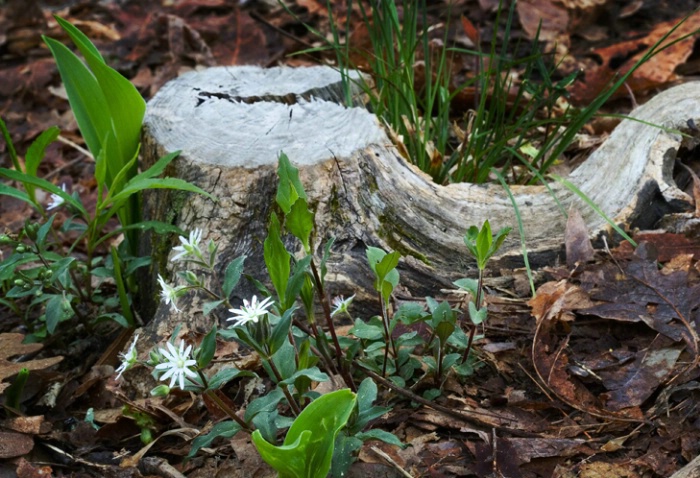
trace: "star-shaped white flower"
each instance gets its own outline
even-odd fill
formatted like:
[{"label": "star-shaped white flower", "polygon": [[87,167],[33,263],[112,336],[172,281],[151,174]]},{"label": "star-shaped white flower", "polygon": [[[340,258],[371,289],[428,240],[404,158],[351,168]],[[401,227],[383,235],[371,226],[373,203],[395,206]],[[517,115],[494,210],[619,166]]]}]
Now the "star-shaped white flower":
[{"label": "star-shaped white flower", "polygon": [[202,238],[202,229],[197,228],[189,233],[189,239],[187,239],[183,236],[178,237],[182,245],[173,248],[173,251],[178,253],[172,258],[172,262],[188,256],[194,256],[201,259],[202,255],[199,244]]},{"label": "star-shaped white flower", "polygon": [[349,306],[350,306],[355,296],[353,295],[347,299],[344,299],[342,295],[333,299],[332,304],[335,307],[331,313],[331,317],[333,317],[339,313],[343,312],[348,313]]},{"label": "star-shaped white flower", "polygon": [[155,370],[164,371],[164,373],[158,378],[163,381],[170,379],[169,387],[171,388],[177,383],[182,390],[184,390],[185,384],[185,375],[194,379],[198,377],[197,373],[190,368],[196,365],[196,361],[189,356],[193,346],[189,345],[185,348],[185,342],[181,339],[179,348],[175,348],[171,342],[166,342],[167,350],[159,347],[159,352],[166,361],[155,366]]},{"label": "star-shaped white flower", "polygon": [[137,357],[138,353],[136,349],[136,345],[139,335],[137,334],[134,339],[130,347],[126,353],[119,355],[122,359],[122,364],[116,369],[117,375],[116,379],[119,380],[121,377],[122,373],[134,366],[137,362]]},{"label": "star-shaped white flower", "polygon": [[230,309],[228,310],[236,315],[226,320],[230,321],[235,320],[234,327],[246,324],[246,323],[251,322],[257,323],[260,317],[268,313],[268,309],[273,303],[273,299],[269,297],[258,303],[257,296],[254,295],[250,303],[246,299],[242,300],[244,304],[241,309]]},{"label": "star-shaped white flower", "polygon": [[179,292],[181,288],[171,286],[164,280],[160,274],[158,276],[158,281],[161,287],[161,297],[166,305],[170,304],[172,310],[176,312],[180,312],[180,310],[177,306],[176,302]]},{"label": "star-shaped white flower", "polygon": [[[64,198],[56,194],[51,194],[50,197],[50,201],[48,207],[47,205],[47,210],[51,210],[57,208],[62,205],[65,201]],[[67,191],[65,183],[61,185],[61,189],[62,191],[67,193]]]}]

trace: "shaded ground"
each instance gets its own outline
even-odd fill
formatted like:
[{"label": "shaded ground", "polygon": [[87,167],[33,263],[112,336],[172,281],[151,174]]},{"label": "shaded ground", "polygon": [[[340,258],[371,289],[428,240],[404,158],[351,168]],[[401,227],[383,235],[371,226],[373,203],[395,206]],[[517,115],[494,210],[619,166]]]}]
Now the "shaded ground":
[{"label": "shaded ground", "polygon": [[[354,476],[401,476],[401,469],[413,476],[669,476],[700,453],[698,364],[700,348],[696,324],[700,302],[700,243],[694,238],[665,234],[637,236],[643,245],[634,253],[626,246],[593,256],[570,241],[570,264],[547,271],[534,301],[529,302],[517,276],[506,289],[490,291],[487,338],[478,345],[481,366],[465,385],[450,379],[436,408],[418,407],[387,393],[394,410],[375,425],[391,431],[413,446],[401,451],[384,444],[368,443],[363,447]],[[86,31],[110,63],[135,83],[146,99],[167,81],[192,68],[233,64],[303,65],[332,60],[329,56],[287,56],[317,43],[300,22],[328,32],[328,12],[323,0],[298,0],[290,6],[297,19],[275,5],[252,1],[241,7],[222,1],[93,3],[8,1],[0,7],[0,110],[20,154],[43,129],[58,124],[66,140],[82,143],[52,60],[39,35],[65,39],[50,14],[58,14]],[[22,365],[36,371],[22,401],[22,417],[6,410],[0,428],[0,476],[218,476],[268,476],[247,438],[241,435],[183,464],[192,437],[214,417],[206,405],[181,393],[164,400],[147,400],[112,379],[123,337],[114,334],[71,341],[49,340],[42,351],[32,345],[22,349],[13,333],[26,331],[18,318],[0,307],[0,379],[11,378],[18,370],[13,358],[22,357]],[[532,39],[541,18],[544,48],[573,55],[560,64],[560,76],[581,67],[585,78],[571,88],[572,103],[589,103],[611,76],[629,66],[642,49],[654,43],[679,18],[699,5],[697,1],[652,1],[604,2],[532,0],[518,4],[514,38]],[[642,69],[610,108],[624,112],[649,93],[698,74],[698,55],[693,38],[656,57],[646,69]],[[72,144],[54,143],[39,173],[57,184],[65,183],[85,199],[95,194],[92,165]],[[453,8],[469,21],[453,22],[449,37],[468,46],[472,25],[485,43],[490,41],[496,0],[453,2]],[[149,450],[142,449],[135,420],[121,416],[124,403],[155,418],[154,436],[161,436]],[[16,231],[32,211],[5,196],[0,203],[0,221],[4,230]],[[603,138],[614,124],[600,120],[585,129],[593,145]],[[444,2],[431,2],[430,19],[436,25],[447,11]],[[11,166],[4,144],[0,148],[0,166]],[[94,410],[95,427],[85,419],[89,408]],[[687,28],[698,28],[700,17],[694,15]],[[474,72],[465,59],[461,76]],[[232,344],[219,358],[238,353]],[[465,110],[471,106],[467,99],[455,109]],[[586,145],[570,155],[585,154]],[[57,367],[53,356],[65,357]],[[362,39],[361,26],[353,34]]]}]

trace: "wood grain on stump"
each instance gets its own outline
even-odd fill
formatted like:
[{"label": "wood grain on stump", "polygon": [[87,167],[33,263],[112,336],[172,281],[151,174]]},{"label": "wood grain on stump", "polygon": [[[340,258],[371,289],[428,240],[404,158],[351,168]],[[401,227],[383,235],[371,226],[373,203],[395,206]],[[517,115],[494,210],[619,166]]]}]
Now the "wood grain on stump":
[{"label": "wood grain on stump", "polygon": [[[183,150],[166,173],[192,182],[218,198],[218,204],[196,195],[158,191],[146,195],[147,217],[175,224],[185,230],[202,227],[205,238],[218,242],[223,265],[241,254],[247,255],[246,272],[259,279],[266,279],[262,248],[267,222],[275,204],[277,155],[283,150],[298,168],[316,218],[316,248],[332,236],[336,238],[327,279],[330,294],[359,294],[359,301],[372,298],[371,273],[366,263],[365,247],[374,246],[400,251],[404,258],[399,267],[402,285],[416,296],[434,293],[457,278],[473,275],[475,265],[467,255],[462,239],[466,228],[489,219],[494,229],[507,225],[515,228],[493,267],[511,267],[521,262],[520,245],[513,208],[506,192],[498,184],[439,186],[398,154],[376,117],[361,106],[347,108],[341,105],[342,92],[339,74],[328,67],[298,68],[220,67],[189,73],[165,85],[148,104],[144,137],[144,159],[146,167],[168,152]],[[610,217],[626,227],[651,227],[665,211],[687,207],[691,199],[677,188],[672,179],[673,163],[680,136],[639,122],[623,121],[597,151],[568,177]],[[512,186],[522,217],[531,264],[537,266],[552,261],[562,248],[566,219],[544,186]],[[635,118],[672,128],[682,128],[688,119],[700,117],[700,83],[687,83],[664,92],[630,114]],[[174,322],[207,329],[213,319],[201,317],[201,300],[194,298],[183,313],[172,317],[167,308],[160,307],[151,328],[158,335],[166,335]],[[609,231],[604,219],[559,184],[550,184],[563,207],[577,206],[594,237]],[[153,287],[155,273],[173,274],[173,266],[167,260],[173,240],[154,237],[143,244],[157,259],[148,282]],[[242,282],[235,295],[246,298],[255,291]]]}]

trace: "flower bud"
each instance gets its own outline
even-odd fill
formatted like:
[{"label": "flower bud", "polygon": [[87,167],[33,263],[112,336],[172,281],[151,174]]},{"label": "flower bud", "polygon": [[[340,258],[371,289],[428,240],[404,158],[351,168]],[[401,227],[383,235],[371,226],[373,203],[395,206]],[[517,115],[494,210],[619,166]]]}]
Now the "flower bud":
[{"label": "flower bud", "polygon": [[150,395],[154,397],[166,397],[169,393],[171,388],[166,385],[163,384],[158,386],[151,390]]}]

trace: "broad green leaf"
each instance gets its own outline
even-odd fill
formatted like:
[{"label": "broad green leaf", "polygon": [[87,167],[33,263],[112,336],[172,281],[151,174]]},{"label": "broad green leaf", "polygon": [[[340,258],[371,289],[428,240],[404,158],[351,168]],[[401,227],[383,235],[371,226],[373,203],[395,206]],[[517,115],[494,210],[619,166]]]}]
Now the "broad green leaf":
[{"label": "broad green leaf", "polygon": [[469,316],[471,321],[474,325],[478,325],[482,323],[486,320],[487,316],[487,309],[488,308],[484,307],[477,309],[475,304],[471,300],[468,304],[469,310]]},{"label": "broad green leaf", "polygon": [[308,272],[310,263],[314,256],[309,255],[298,261],[294,266],[294,270],[288,282],[284,303],[281,310],[286,311],[295,305],[296,300],[301,293],[309,278],[309,274]]},{"label": "broad green leaf", "polygon": [[230,262],[226,269],[222,286],[222,290],[224,298],[229,298],[233,290],[238,283],[242,274],[244,263],[247,256],[243,255]]},{"label": "broad green leaf", "polygon": [[307,199],[305,192],[299,178],[298,169],[293,166],[286,155],[282,152],[279,157],[278,168],[279,183],[276,198],[277,202],[286,215],[290,212],[292,205],[296,202],[298,198]]},{"label": "broad green leaf", "polygon": [[140,178],[142,179],[129,181],[119,193],[112,198],[115,203],[120,200],[124,200],[135,193],[147,189],[173,189],[197,193],[205,196],[213,201],[217,201],[212,195],[200,188],[184,180],[176,178],[158,178],[154,179],[148,178]]},{"label": "broad green leaf", "polygon": [[355,320],[354,326],[350,329],[349,333],[361,339],[376,340],[383,338],[383,328],[376,326],[367,324],[359,318]]},{"label": "broad green leaf", "polygon": [[135,176],[134,176],[133,180],[136,181],[143,179],[149,179],[158,176],[164,172],[165,168],[182,152],[179,150],[168,154],[162,157],[155,163],[149,168],[145,171]]},{"label": "broad green leaf", "polygon": [[278,295],[280,303],[284,301],[286,296],[286,289],[290,274],[291,269],[290,264],[291,256],[287,251],[280,237],[280,224],[276,214],[272,213],[270,217],[270,223],[268,227],[268,235],[264,242],[264,259],[273,285]]},{"label": "broad green leaf", "polygon": [[465,278],[459,279],[452,283],[463,290],[470,292],[472,295],[472,297],[476,297],[478,286],[478,280],[469,278]]},{"label": "broad green leaf", "polygon": [[5,168],[0,168],[0,177],[4,177],[16,181],[31,184],[61,197],[67,204],[69,204],[79,211],[84,218],[89,216],[81,203],[72,196],[53,184],[41,178],[30,176],[26,174]]},{"label": "broad green leaf", "polygon": [[210,315],[211,311],[215,309],[220,305],[226,301],[223,300],[218,300],[214,301],[209,301],[204,303],[202,309],[202,314],[205,316]]},{"label": "broad green leaf", "polygon": [[220,388],[232,380],[239,377],[254,377],[255,374],[249,371],[239,370],[235,368],[231,367],[227,367],[222,369],[209,379],[209,384],[208,382],[209,389],[215,390]]},{"label": "broad green leaf", "polygon": [[270,354],[275,354],[283,345],[287,338],[289,333],[294,310],[295,309],[288,309],[283,315],[279,321],[274,327],[270,336],[269,345]]},{"label": "broad green leaf", "polygon": [[121,269],[121,260],[116,248],[112,246],[110,247],[110,251],[113,262],[114,271],[113,272],[113,277],[117,286],[118,296],[123,315],[127,321],[130,327],[135,327],[135,323],[124,278]]},{"label": "broad green leaf", "polygon": [[102,143],[107,133],[112,131],[111,120],[109,116],[109,108],[103,92],[96,78],[79,58],[63,44],[51,38],[42,36],[54,57],[67,93],[72,110],[84,139],[93,157],[97,158],[102,148]]},{"label": "broad green leaf", "polygon": [[56,20],[68,34],[84,56],[102,91],[108,107],[108,112],[117,142],[115,146],[119,153],[118,170],[129,161],[136,151],[140,140],[140,133],[146,106],[145,102],[132,83],[106,64],[98,51],[86,36],[70,23],[56,16]]},{"label": "broad green leaf", "polygon": [[25,161],[26,173],[32,176],[36,176],[39,165],[44,157],[46,148],[60,135],[60,129],[56,126],[52,126],[40,134],[32,143],[26,152]]},{"label": "broad green leaf", "polygon": [[52,227],[56,214],[52,214],[49,218],[37,231],[37,236],[36,243],[41,245],[43,250],[43,244],[49,231]]},{"label": "broad green leaf", "polygon": [[11,136],[4,121],[0,117],[0,130],[7,146],[7,150],[9,154],[13,167],[18,171],[22,171],[11,137]]},{"label": "broad green leaf", "polygon": [[396,435],[381,429],[373,429],[366,432],[361,432],[355,435],[359,439],[363,441],[374,440],[379,440],[391,445],[397,446],[405,449],[407,445],[401,442]]},{"label": "broad green leaf", "polygon": [[313,381],[320,382],[328,381],[329,379],[328,375],[321,371],[318,367],[315,366],[313,367],[297,371],[291,376],[279,383],[289,385],[293,385],[296,380],[300,377],[304,377],[308,378]]},{"label": "broad green leaf", "polygon": [[37,206],[30,198],[26,193],[3,183],[0,183],[0,195],[4,195],[8,196],[13,197],[22,201],[26,202],[31,205],[35,208],[37,208]]},{"label": "broad green leaf", "polygon": [[187,459],[194,457],[201,448],[208,447],[217,437],[230,438],[232,437],[241,430],[241,426],[236,421],[228,421],[220,422],[213,426],[210,432],[205,435],[199,436],[192,441],[191,449],[187,457]]},{"label": "broad green leaf", "polygon": [[299,198],[293,204],[290,211],[286,216],[285,223],[287,230],[301,241],[307,254],[310,253],[310,235],[314,227],[314,214],[309,211],[306,199]]},{"label": "broad green leaf", "polygon": [[53,334],[58,324],[63,321],[71,318],[75,314],[71,306],[69,298],[62,294],[57,294],[49,299],[46,305],[46,326],[49,334]]},{"label": "broad green leaf", "polygon": [[216,344],[217,328],[215,324],[211,329],[204,337],[201,342],[196,355],[197,367],[201,369],[205,368],[212,360],[216,351]]},{"label": "broad green leaf", "polygon": [[[60,129],[56,126],[52,126],[40,134],[32,143],[28,149],[25,156],[25,162],[26,174],[36,177],[38,168],[45,155],[46,148],[57,138],[60,133]],[[35,201],[34,191],[34,187],[28,184],[25,186],[30,197]]]},{"label": "broad green leaf", "polygon": [[355,395],[348,390],[339,390],[322,396],[307,406],[295,420],[287,434],[283,446],[275,446],[264,440],[258,431],[253,432],[252,439],[262,458],[278,472],[280,478],[325,478],[329,472],[336,438],[337,434],[345,425],[355,405]]},{"label": "broad green leaf", "polygon": [[280,388],[276,388],[266,394],[252,401],[247,407],[244,415],[244,419],[246,422],[250,422],[254,416],[261,412],[274,410],[284,398],[284,393]]}]

